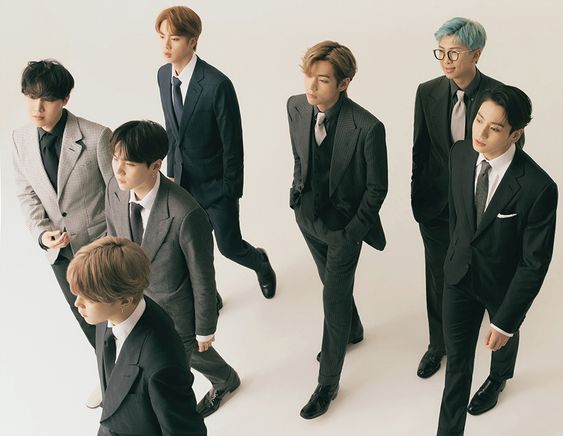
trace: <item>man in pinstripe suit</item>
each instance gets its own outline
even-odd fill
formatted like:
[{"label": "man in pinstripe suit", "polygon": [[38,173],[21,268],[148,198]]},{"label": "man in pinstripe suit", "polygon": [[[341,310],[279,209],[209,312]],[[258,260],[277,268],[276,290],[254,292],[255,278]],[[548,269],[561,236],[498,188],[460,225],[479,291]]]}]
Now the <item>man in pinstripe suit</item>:
[{"label": "man in pinstripe suit", "polygon": [[296,220],[315,261],[323,286],[324,326],[321,353],[317,358],[320,362],[318,385],[309,401],[301,411],[301,416],[306,419],[316,418],[327,411],[331,401],[336,397],[347,344],[360,342],[363,338],[363,328],[353,299],[353,287],[355,272],[363,240],[378,250],[383,250],[386,241],[379,217],[379,211],[387,192],[387,162],[384,126],[378,119],[347,97],[346,90],[356,71],[356,62],[349,49],[335,42],[323,41],[308,50],[302,61],[302,69],[305,75],[306,94],[291,97],[287,105],[291,140],[295,163],[293,183],[290,192],[290,207],[295,210]]},{"label": "man in pinstripe suit", "polygon": [[68,101],[74,84],[73,76],[59,63],[53,60],[29,62],[22,76],[22,92],[26,98],[29,115],[32,123],[13,132],[13,156],[16,192],[29,229],[41,248],[45,250],[60,287],[69,306],[91,345],[95,347],[95,327],[87,324],[78,312],[66,278],[67,267],[75,251],[106,233],[104,207],[105,184],[112,177],[111,156],[109,148],[110,129],[75,116],[64,108]]}]

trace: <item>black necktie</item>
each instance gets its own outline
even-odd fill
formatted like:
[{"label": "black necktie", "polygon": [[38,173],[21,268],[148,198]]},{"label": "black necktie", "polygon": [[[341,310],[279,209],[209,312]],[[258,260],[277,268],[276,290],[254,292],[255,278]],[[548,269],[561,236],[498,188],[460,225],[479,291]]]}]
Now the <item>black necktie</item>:
[{"label": "black necktie", "polygon": [[183,111],[183,101],[181,91],[181,85],[182,83],[177,77],[173,76],[172,81],[173,79],[173,106],[176,120],[179,127],[181,122]]},{"label": "black necktie", "polygon": [[143,206],[137,203],[130,203],[131,210],[130,219],[130,223],[133,243],[135,241],[138,245],[142,245],[143,233],[143,224],[141,216],[141,212],[143,208]]},{"label": "black necktie", "polygon": [[491,165],[485,160],[481,164],[481,170],[478,177],[476,186],[475,195],[476,224],[478,228],[485,210],[486,201],[488,196],[489,186],[489,173],[491,169]]},{"label": "black necktie", "polygon": [[116,357],[116,349],[115,336],[114,336],[111,328],[107,327],[105,332],[104,341],[103,360],[105,381],[107,386],[109,380],[113,369],[115,365]]},{"label": "black necktie", "polygon": [[46,171],[53,188],[57,191],[57,177],[59,161],[59,157],[57,154],[56,146],[57,136],[52,135],[48,132],[44,132],[46,133],[41,137],[40,142],[40,146],[44,167]]}]

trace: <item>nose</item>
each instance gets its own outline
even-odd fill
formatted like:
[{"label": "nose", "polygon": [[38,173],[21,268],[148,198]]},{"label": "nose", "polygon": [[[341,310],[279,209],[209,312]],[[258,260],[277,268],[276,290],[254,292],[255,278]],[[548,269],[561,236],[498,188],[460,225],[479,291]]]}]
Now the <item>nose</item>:
[{"label": "nose", "polygon": [[44,111],[44,104],[42,99],[40,98],[33,100],[32,105],[33,112],[40,113]]},{"label": "nose", "polygon": [[80,308],[80,301],[79,303],[80,296],[76,296],[74,304],[74,306],[78,308],[79,306]]}]

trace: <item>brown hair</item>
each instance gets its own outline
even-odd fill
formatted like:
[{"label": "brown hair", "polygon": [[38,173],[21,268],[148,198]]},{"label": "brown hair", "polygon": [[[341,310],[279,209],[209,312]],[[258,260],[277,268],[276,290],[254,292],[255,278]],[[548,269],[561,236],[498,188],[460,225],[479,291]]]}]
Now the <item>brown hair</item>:
[{"label": "brown hair", "polygon": [[[185,37],[189,39],[194,38],[198,39],[202,31],[202,23],[200,18],[194,10],[184,6],[174,6],[161,11],[158,16],[155,23],[155,29],[159,34],[162,21],[167,20],[168,25],[172,34]],[[194,49],[195,51],[197,48],[197,40]]]},{"label": "brown hair", "polygon": [[73,294],[79,294],[95,302],[112,303],[132,296],[135,303],[141,299],[144,289],[149,286],[150,263],[141,246],[124,238],[107,236],[94,241],[88,245],[81,248],[75,255],[68,267],[67,278]]},{"label": "brown hair", "polygon": [[346,47],[336,42],[327,40],[318,43],[312,47],[308,49],[303,57],[301,67],[303,73],[308,74],[313,64],[318,61],[328,61],[333,67],[336,79],[339,84],[348,77],[351,81],[357,70],[357,66],[356,61],[351,51]]}]

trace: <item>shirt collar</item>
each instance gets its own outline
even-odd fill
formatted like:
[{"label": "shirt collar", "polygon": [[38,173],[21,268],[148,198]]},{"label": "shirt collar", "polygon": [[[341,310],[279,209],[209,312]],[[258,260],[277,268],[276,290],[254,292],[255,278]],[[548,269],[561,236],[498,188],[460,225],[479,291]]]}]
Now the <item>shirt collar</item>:
[{"label": "shirt collar", "polygon": [[124,342],[132,331],[143,314],[146,307],[146,301],[142,297],[137,306],[130,316],[127,319],[116,325],[115,325],[108,320],[107,323],[107,327],[112,328],[112,332],[116,339],[122,343]]},{"label": "shirt collar", "polygon": [[514,143],[509,146],[509,148],[503,154],[491,160],[487,160],[484,155],[480,153],[477,159],[476,166],[480,165],[482,161],[487,161],[491,166],[491,170],[499,171],[508,167],[512,161],[514,157],[516,148]]},{"label": "shirt collar", "polygon": [[[481,80],[482,75],[478,69],[476,69],[476,75],[468,86],[463,90],[465,95],[471,98],[475,95],[479,87]],[[455,80],[450,80],[450,92],[452,99],[460,89],[454,81]]]},{"label": "shirt collar", "polygon": [[181,82],[183,84],[188,84],[192,76],[198,59],[196,53],[193,53],[193,55],[188,64],[187,64],[179,75],[176,74],[173,67],[170,69],[172,70],[171,81],[173,84],[173,77],[177,77]]},{"label": "shirt collar", "polygon": [[38,130],[39,136],[39,140],[42,140],[44,136],[48,133],[54,136],[58,137],[62,137],[64,132],[68,116],[68,111],[65,109],[63,109],[61,117],[53,129],[49,132],[45,131],[43,128],[39,127]]},{"label": "shirt collar", "polygon": [[155,183],[153,187],[142,200],[137,200],[133,191],[131,189],[130,194],[129,203],[137,203],[141,205],[145,210],[149,210],[153,207],[157,194],[160,184],[160,173],[158,173],[156,179]]},{"label": "shirt collar", "polygon": [[[330,123],[335,121],[338,117],[344,98],[341,93],[341,95],[335,105],[333,106],[327,111],[325,113],[326,118],[325,119],[325,124],[326,122]],[[314,110],[314,115],[315,119],[320,111],[316,105],[313,106]]]}]

